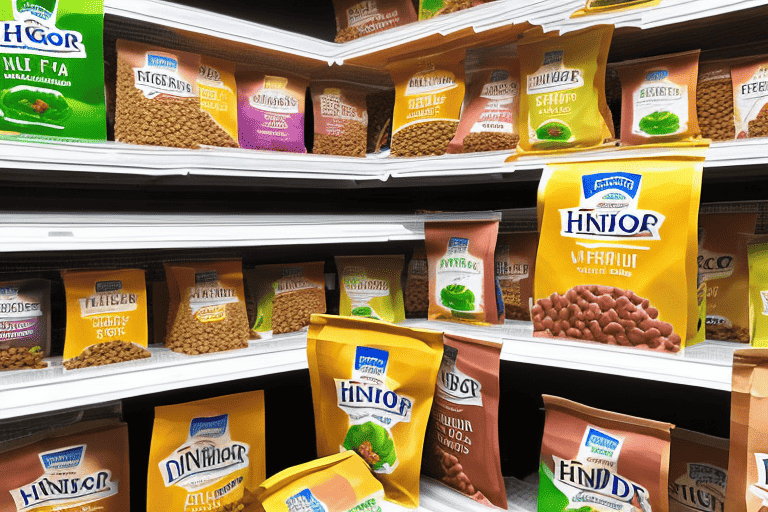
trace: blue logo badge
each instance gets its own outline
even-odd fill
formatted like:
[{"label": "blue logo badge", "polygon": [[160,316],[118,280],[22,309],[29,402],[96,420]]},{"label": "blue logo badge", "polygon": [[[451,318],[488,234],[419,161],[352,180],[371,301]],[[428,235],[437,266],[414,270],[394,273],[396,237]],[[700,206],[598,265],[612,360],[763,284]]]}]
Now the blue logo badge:
[{"label": "blue logo badge", "polygon": [[668,75],[668,70],[655,70],[648,73],[646,77],[646,81],[659,81],[665,79]]},{"label": "blue logo badge", "polygon": [[374,348],[358,346],[356,350],[354,369],[358,371],[362,371],[379,375],[385,373],[387,368],[389,353],[386,351]]},{"label": "blue logo badge", "polygon": [[147,64],[148,66],[166,69],[173,71],[176,71],[178,67],[178,63],[177,60],[167,56],[151,54],[147,54]]},{"label": "blue logo badge", "polygon": [[44,468],[48,471],[54,471],[73,468],[78,466],[80,463],[84,454],[85,449],[85,445],[75,446],[64,450],[42,454],[40,455]]},{"label": "blue logo badge", "polygon": [[638,174],[630,173],[616,172],[614,173],[601,173],[586,175],[582,177],[583,190],[585,199],[589,199],[595,195],[610,190],[617,190],[622,192],[632,198],[636,198],[640,188],[642,176]]},{"label": "blue logo badge", "polygon": [[190,424],[190,437],[200,437],[215,438],[223,436],[226,433],[228,421],[228,414],[217,416],[218,417],[194,418]]},{"label": "blue logo badge", "polygon": [[606,449],[613,451],[618,447],[620,442],[619,440],[591,427],[588,433],[585,446]]}]

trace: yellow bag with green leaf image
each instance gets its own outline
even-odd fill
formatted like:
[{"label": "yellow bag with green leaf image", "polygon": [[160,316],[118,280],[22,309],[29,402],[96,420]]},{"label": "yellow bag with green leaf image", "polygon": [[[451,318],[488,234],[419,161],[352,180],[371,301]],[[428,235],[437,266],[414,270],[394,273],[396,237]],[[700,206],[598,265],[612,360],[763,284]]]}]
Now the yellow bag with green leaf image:
[{"label": "yellow bag with green leaf image", "polygon": [[336,256],[336,262],[341,288],[339,312],[340,316],[353,316],[398,323],[404,321],[405,314],[401,279],[404,266],[404,255],[384,255],[382,256]]}]

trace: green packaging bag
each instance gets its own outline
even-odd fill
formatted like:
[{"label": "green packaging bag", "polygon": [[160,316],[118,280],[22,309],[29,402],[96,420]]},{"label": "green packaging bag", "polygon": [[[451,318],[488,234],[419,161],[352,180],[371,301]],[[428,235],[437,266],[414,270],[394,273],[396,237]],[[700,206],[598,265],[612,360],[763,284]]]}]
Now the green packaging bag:
[{"label": "green packaging bag", "polygon": [[749,320],[751,345],[755,347],[768,347],[768,237],[761,236],[756,238],[748,247],[749,283]]},{"label": "green packaging bag", "polygon": [[401,281],[404,264],[404,255],[398,255],[375,256],[335,257],[341,289],[339,312],[340,316],[354,316],[375,319],[395,323],[402,322],[405,318],[403,294]]},{"label": "green packaging bag", "polygon": [[103,52],[103,0],[13,0],[0,5],[0,19],[5,20],[0,46],[3,69],[2,85],[0,89],[0,133],[4,139],[99,141],[106,141],[106,119]]}]

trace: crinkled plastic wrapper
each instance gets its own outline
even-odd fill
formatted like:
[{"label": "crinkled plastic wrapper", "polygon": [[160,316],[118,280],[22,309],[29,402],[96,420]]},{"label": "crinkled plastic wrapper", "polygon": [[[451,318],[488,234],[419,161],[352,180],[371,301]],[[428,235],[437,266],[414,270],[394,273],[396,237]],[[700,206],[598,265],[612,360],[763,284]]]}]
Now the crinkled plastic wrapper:
[{"label": "crinkled plastic wrapper", "polygon": [[363,92],[354,90],[347,84],[330,81],[316,81],[311,84],[311,91],[314,115],[314,138],[313,153],[321,154],[362,157],[366,156],[367,140],[368,114],[366,108],[366,97]]}]

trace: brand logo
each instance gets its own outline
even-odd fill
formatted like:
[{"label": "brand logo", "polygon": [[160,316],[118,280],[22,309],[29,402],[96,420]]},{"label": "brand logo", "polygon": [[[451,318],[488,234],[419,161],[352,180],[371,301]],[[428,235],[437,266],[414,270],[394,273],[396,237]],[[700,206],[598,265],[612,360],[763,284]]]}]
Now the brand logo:
[{"label": "brand logo", "polygon": [[660,240],[660,229],[665,219],[663,215],[655,211],[637,209],[637,205],[640,195],[642,176],[636,173],[600,173],[582,176],[582,195],[579,207],[560,210],[561,220],[561,236],[575,238],[591,238],[609,240],[637,237],[653,240]]},{"label": "brand logo", "polygon": [[178,61],[175,57],[162,55],[157,54],[147,53],[146,58],[147,66],[174,71],[178,70]]},{"label": "brand logo", "polygon": [[726,278],[731,276],[735,269],[736,258],[734,254],[728,254],[716,253],[703,249],[700,250],[697,258],[699,273],[703,275],[704,280],[710,280]]},{"label": "brand logo", "polygon": [[529,94],[543,93],[568,90],[578,88],[584,85],[584,82],[582,70],[565,68],[563,62],[564,50],[557,50],[545,53],[541,68],[535,73],[527,77],[527,90]]},{"label": "brand logo", "polygon": [[78,467],[81,463],[85,452],[86,445],[81,445],[57,451],[43,453],[39,454],[40,461],[44,469],[48,472],[60,471],[66,469],[70,469]]},{"label": "brand logo", "polygon": [[386,425],[402,422],[410,422],[413,400],[409,397],[401,395],[383,386],[369,384],[357,381],[336,379],[338,406],[346,412],[350,417],[360,418],[368,416],[373,416]]},{"label": "brand logo", "polygon": [[33,1],[29,0],[12,0],[14,21],[3,22],[0,38],[0,52],[14,54],[31,54],[43,56],[55,56],[63,58],[87,58],[86,50],[81,33],[76,31],[59,30],[56,26],[58,6],[58,1],[42,0]]},{"label": "brand logo", "polygon": [[300,492],[288,498],[285,502],[288,508],[289,512],[328,512],[328,507],[314,496],[310,489],[305,489]]},{"label": "brand logo", "polygon": [[435,70],[434,64],[430,64],[430,69],[423,71],[417,73],[410,78],[405,92],[405,96],[419,95],[424,94],[433,94],[447,91],[457,87],[456,79],[454,74],[450,72],[442,70]]},{"label": "brand logo", "polygon": [[218,282],[218,275],[216,270],[210,270],[212,271],[207,271],[195,273],[195,284],[206,283],[214,283]]},{"label": "brand logo", "polygon": [[448,244],[448,249],[449,253],[467,252],[469,240],[466,238],[451,237]]},{"label": "brand logo", "polygon": [[276,77],[266,76],[264,87],[258,92],[249,98],[249,104],[254,108],[264,111],[282,114],[286,114],[299,113],[300,107],[298,100],[294,97],[286,92],[287,83],[287,79],[280,77]]},{"label": "brand logo", "polygon": [[670,484],[669,489],[669,495],[670,499],[696,510],[703,512],[723,512],[727,479],[727,473],[724,469],[707,464],[697,463],[688,463],[686,473]]},{"label": "brand logo", "polygon": [[667,78],[668,74],[668,70],[656,70],[648,73],[646,76],[645,80],[649,82],[654,81],[659,81]]},{"label": "brand logo", "polygon": [[642,510],[650,511],[649,493],[644,487],[605,468],[592,466],[586,466],[580,461],[562,459],[553,455],[556,478],[567,485],[581,490],[598,492],[600,494],[611,497],[626,503],[636,502],[640,504]]},{"label": "brand logo", "polygon": [[7,286],[5,287],[0,287],[0,300],[14,300],[18,296],[19,290],[19,286]]},{"label": "brand logo", "polygon": [[619,446],[621,442],[620,440],[594,428],[589,428],[586,438],[585,447],[589,448],[594,453],[598,453],[609,457],[613,457],[615,452]]},{"label": "brand logo", "polygon": [[146,52],[145,57],[145,66],[141,68],[134,68],[135,87],[142,91],[147,99],[152,99],[163,94],[182,97],[192,97],[197,95],[193,84],[184,79],[178,72],[178,59],[175,55]]},{"label": "brand logo", "polygon": [[357,347],[354,365],[354,371],[372,375],[382,378],[386,375],[388,363],[389,353],[386,351],[369,347]]},{"label": "brand logo", "polygon": [[456,367],[456,363],[458,356],[458,349],[445,345],[444,352],[437,380],[437,390],[438,396],[450,402],[461,405],[470,406],[478,406],[482,407],[481,384],[476,380],[468,376],[462,372]]},{"label": "brand logo", "polygon": [[95,288],[96,293],[104,293],[117,291],[123,289],[123,283],[120,281],[101,281],[96,283]]}]

